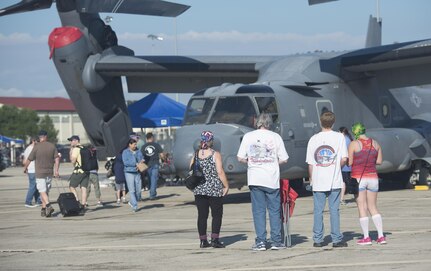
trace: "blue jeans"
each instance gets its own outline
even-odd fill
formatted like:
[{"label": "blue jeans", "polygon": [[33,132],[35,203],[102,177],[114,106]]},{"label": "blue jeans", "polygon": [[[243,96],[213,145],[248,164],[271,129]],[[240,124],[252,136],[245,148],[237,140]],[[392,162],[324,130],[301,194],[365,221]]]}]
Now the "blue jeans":
[{"label": "blue jeans", "polygon": [[157,192],[156,192],[158,180],[159,170],[159,165],[157,164],[158,165],[154,165],[148,168],[148,175],[150,183],[149,185],[150,187],[150,198],[154,198],[157,196]]},{"label": "blue jeans", "polygon": [[140,197],[141,191],[141,177],[139,173],[135,173],[125,172],[125,175],[128,188],[130,196],[130,205],[131,203],[133,209],[136,210],[137,208],[137,201],[140,200],[141,196]]},{"label": "blue jeans", "polygon": [[40,194],[39,193],[36,187],[36,180],[35,173],[28,173],[27,176],[28,174],[29,185],[26,197],[25,204],[31,205],[32,203],[33,197],[34,199],[36,204],[41,204]]},{"label": "blue jeans", "polygon": [[281,229],[281,223],[282,225],[280,210],[281,210],[280,193],[280,189],[273,189],[265,187],[259,186],[249,186],[251,194],[252,211],[253,215],[254,224],[256,235],[256,244],[263,242],[265,243],[267,235],[266,226],[266,209],[268,209],[269,218],[270,226],[270,240],[271,244],[278,245],[282,244]]},{"label": "blue jeans", "polygon": [[324,231],[323,214],[326,203],[326,198],[328,198],[329,210],[330,214],[331,234],[332,242],[335,243],[342,241],[343,237],[342,233],[340,231],[340,219],[339,210],[341,189],[334,189],[331,191],[317,192],[313,192],[314,208],[313,239],[315,243],[319,243],[323,242],[324,236]]}]

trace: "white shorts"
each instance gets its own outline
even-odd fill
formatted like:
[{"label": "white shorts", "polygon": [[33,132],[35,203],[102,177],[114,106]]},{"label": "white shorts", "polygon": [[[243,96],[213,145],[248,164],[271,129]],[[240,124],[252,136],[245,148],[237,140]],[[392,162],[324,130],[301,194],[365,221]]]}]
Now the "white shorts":
[{"label": "white shorts", "polygon": [[359,191],[363,191],[367,190],[373,192],[378,192],[379,188],[379,182],[378,178],[362,178],[359,184]]},{"label": "white shorts", "polygon": [[41,194],[41,192],[45,192],[48,193],[51,187],[51,183],[52,179],[51,177],[48,177],[44,178],[36,178],[36,185],[37,189]]}]

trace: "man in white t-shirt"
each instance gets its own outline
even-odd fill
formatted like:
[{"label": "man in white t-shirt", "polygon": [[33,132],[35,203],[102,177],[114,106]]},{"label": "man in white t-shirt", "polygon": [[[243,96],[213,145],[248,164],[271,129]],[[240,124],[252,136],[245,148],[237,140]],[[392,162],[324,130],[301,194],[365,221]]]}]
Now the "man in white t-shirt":
[{"label": "man in white t-shirt", "polygon": [[[38,207],[38,206],[42,204],[40,197],[40,195],[36,187],[35,163],[36,162],[32,161],[31,161],[28,166],[26,171],[23,172],[28,174],[29,185],[26,197],[25,203],[25,207],[30,208]],[[24,157],[23,164],[25,164],[38,139],[36,138],[32,138],[31,140],[31,144],[25,149],[24,153]],[[32,201],[34,197],[35,203],[33,206]]]},{"label": "man in white t-shirt", "polygon": [[289,157],[286,150],[282,139],[280,135],[269,130],[273,124],[271,115],[263,113],[256,120],[256,130],[245,134],[241,143],[237,156],[239,161],[248,164],[247,178],[251,196],[252,210],[256,236],[255,243],[252,250],[261,251],[266,250],[266,239],[267,235],[266,226],[266,209],[268,209],[270,228],[270,243],[272,250],[277,250],[285,247],[282,241],[281,233],[280,196],[280,173],[279,164],[286,163]]},{"label": "man in white t-shirt", "polygon": [[343,180],[342,181],[341,167],[345,165],[348,155],[344,135],[340,133],[333,131],[332,128],[335,122],[335,116],[333,112],[327,111],[320,116],[321,131],[310,138],[307,148],[306,160],[309,169],[310,183],[312,185],[314,205],[314,216],[313,233],[314,247],[323,247],[324,234],[323,213],[327,197],[329,206],[331,227],[331,236],[334,247],[347,247],[347,243],[343,242],[343,236],[340,230],[340,224],[339,209],[341,189]]}]

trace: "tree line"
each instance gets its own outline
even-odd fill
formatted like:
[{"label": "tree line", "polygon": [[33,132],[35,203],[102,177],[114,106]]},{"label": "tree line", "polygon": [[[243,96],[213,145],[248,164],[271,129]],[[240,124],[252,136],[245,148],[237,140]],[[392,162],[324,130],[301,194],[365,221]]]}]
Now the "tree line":
[{"label": "tree line", "polygon": [[55,129],[52,119],[47,115],[41,118],[38,116],[36,111],[30,109],[24,108],[19,108],[15,106],[7,105],[3,105],[0,109],[0,134],[8,137],[22,139],[29,143],[30,138],[37,136],[40,130],[44,130],[48,132],[48,137],[51,143],[57,143],[58,130]]}]

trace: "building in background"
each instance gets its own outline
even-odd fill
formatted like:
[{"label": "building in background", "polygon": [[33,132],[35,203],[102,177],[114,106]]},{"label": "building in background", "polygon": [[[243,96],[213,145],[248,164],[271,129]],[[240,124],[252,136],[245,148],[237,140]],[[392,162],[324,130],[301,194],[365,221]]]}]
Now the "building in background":
[{"label": "building in background", "polygon": [[89,140],[82,123],[71,100],[59,97],[49,98],[21,97],[0,97],[0,106],[7,105],[15,106],[19,108],[25,108],[34,110],[41,119],[47,114],[52,119],[55,129],[58,130],[58,144],[69,144],[66,138],[76,134],[80,136],[82,144],[88,143]]}]

